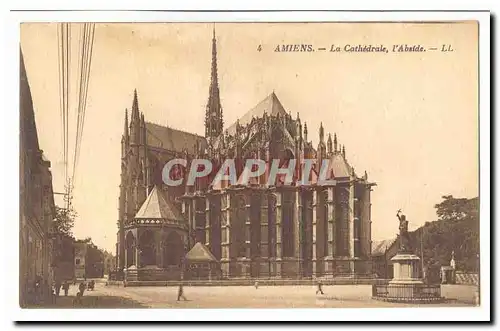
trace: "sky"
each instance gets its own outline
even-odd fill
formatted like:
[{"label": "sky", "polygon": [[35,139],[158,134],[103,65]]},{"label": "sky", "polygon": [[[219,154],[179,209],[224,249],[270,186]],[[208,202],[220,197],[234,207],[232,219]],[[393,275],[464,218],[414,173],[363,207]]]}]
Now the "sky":
[{"label": "sky", "polygon": [[[445,195],[470,198],[478,195],[478,25],[474,22],[435,24],[381,23],[216,23],[219,81],[225,128],[274,91],[286,110],[307,123],[310,138],[316,146],[321,121],[327,133],[337,133],[339,143],[345,146],[347,159],[360,176],[367,170],[369,180],[377,183],[372,192],[372,240],[393,238],[398,230],[396,212],[400,207],[410,221],[410,230],[436,218],[434,206]],[[205,110],[210,80],[212,24],[176,23],[112,23],[96,25],[84,130],[79,163],[76,170],[73,204],[78,214],[73,232],[77,238],[91,237],[96,245],[114,253],[117,229],[121,147],[125,108],[131,109],[134,88],[138,91],[139,107],[148,121],[203,135]],[[52,164],[54,192],[64,192],[64,169],[59,97],[57,25],[50,23],[23,23],[21,27],[21,45],[34,104],[40,147]],[[76,120],[79,35],[81,25],[72,23],[71,46],[69,160],[73,160]],[[332,45],[386,45],[390,53],[329,53]],[[392,53],[394,44],[420,45],[439,49],[420,53]],[[274,52],[276,46],[284,44],[305,44],[314,46],[315,52]],[[451,45],[453,52],[440,52],[442,44]],[[56,196],[56,203],[61,204],[60,196]]]}]

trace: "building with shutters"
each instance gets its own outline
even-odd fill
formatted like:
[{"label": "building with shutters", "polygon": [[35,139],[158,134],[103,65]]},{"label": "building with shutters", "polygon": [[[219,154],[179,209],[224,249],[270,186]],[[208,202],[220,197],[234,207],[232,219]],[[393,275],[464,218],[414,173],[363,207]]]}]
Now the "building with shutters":
[{"label": "building with shutters", "polygon": [[20,59],[20,194],[19,206],[20,210],[19,231],[19,255],[20,269],[19,275],[20,297],[20,306],[24,307],[35,301],[46,300],[50,299],[49,287],[53,283],[54,275],[51,267],[52,253],[51,225],[55,215],[55,208],[52,184],[52,177],[50,169],[51,163],[45,157],[39,145],[38,136],[32,98],[23,58],[21,52]]}]

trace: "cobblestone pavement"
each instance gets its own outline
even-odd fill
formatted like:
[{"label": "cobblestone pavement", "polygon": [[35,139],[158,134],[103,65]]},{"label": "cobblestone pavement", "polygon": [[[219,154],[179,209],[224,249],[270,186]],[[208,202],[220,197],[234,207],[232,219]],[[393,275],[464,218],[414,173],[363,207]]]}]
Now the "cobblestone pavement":
[{"label": "cobblestone pavement", "polygon": [[[198,287],[185,287],[184,291],[187,301],[177,301],[177,287],[129,287],[105,286],[105,284],[96,284],[95,291],[86,291],[81,302],[75,301],[78,286],[72,286],[68,297],[58,297],[56,303],[44,307],[51,308],[207,308],[330,308],[406,307],[416,307],[416,305],[381,302],[371,299],[371,287],[364,285],[355,285],[323,286],[324,295],[315,294],[316,288],[311,286],[280,286],[270,287],[262,286],[257,289],[250,286]],[[445,303],[426,305],[420,307],[457,306],[473,306],[476,286],[450,285],[442,287],[442,294],[448,299]]]}]

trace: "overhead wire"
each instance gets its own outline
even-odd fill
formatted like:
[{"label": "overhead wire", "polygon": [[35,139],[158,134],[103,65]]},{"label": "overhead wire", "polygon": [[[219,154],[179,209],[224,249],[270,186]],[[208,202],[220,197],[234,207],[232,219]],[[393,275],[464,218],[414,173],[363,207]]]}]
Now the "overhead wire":
[{"label": "overhead wire", "polygon": [[[71,55],[70,48],[70,37],[71,29],[69,23],[60,23],[57,27],[58,52],[60,103],[60,113],[61,119],[63,147],[63,157],[64,171],[65,189],[66,197],[69,197],[69,187],[67,186],[68,180],[68,154],[69,120],[69,100],[70,86],[69,82],[70,68],[70,59]],[[68,208],[68,199],[65,198],[66,208]]]},{"label": "overhead wire", "polygon": [[74,180],[78,164],[82,142],[86,108],[89,84],[93,50],[95,30],[95,23],[84,23],[81,28],[80,37],[80,48],[79,83],[78,109],[77,122],[77,130],[75,140],[75,146],[73,162],[73,171],[72,180]]},{"label": "overhead wire", "polygon": [[64,170],[65,192],[65,207],[69,208],[71,201],[71,193],[78,165],[82,142],[89,85],[93,51],[95,30],[95,23],[83,23],[80,28],[79,45],[78,73],[77,86],[76,129],[74,151],[71,177],[70,178],[69,157],[69,120],[70,98],[71,54],[71,23],[60,23],[57,25],[58,57],[59,91],[59,99],[62,143],[63,147],[62,149]]}]

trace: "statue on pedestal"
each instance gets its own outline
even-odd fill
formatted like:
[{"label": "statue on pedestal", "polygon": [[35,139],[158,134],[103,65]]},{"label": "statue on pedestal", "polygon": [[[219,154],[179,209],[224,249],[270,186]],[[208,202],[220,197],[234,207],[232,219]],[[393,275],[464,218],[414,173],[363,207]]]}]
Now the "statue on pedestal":
[{"label": "statue on pedestal", "polygon": [[409,234],[408,231],[408,220],[407,222],[406,217],[402,212],[400,208],[397,212],[397,216],[399,220],[399,248],[398,252],[401,253],[412,253],[412,251]]}]

